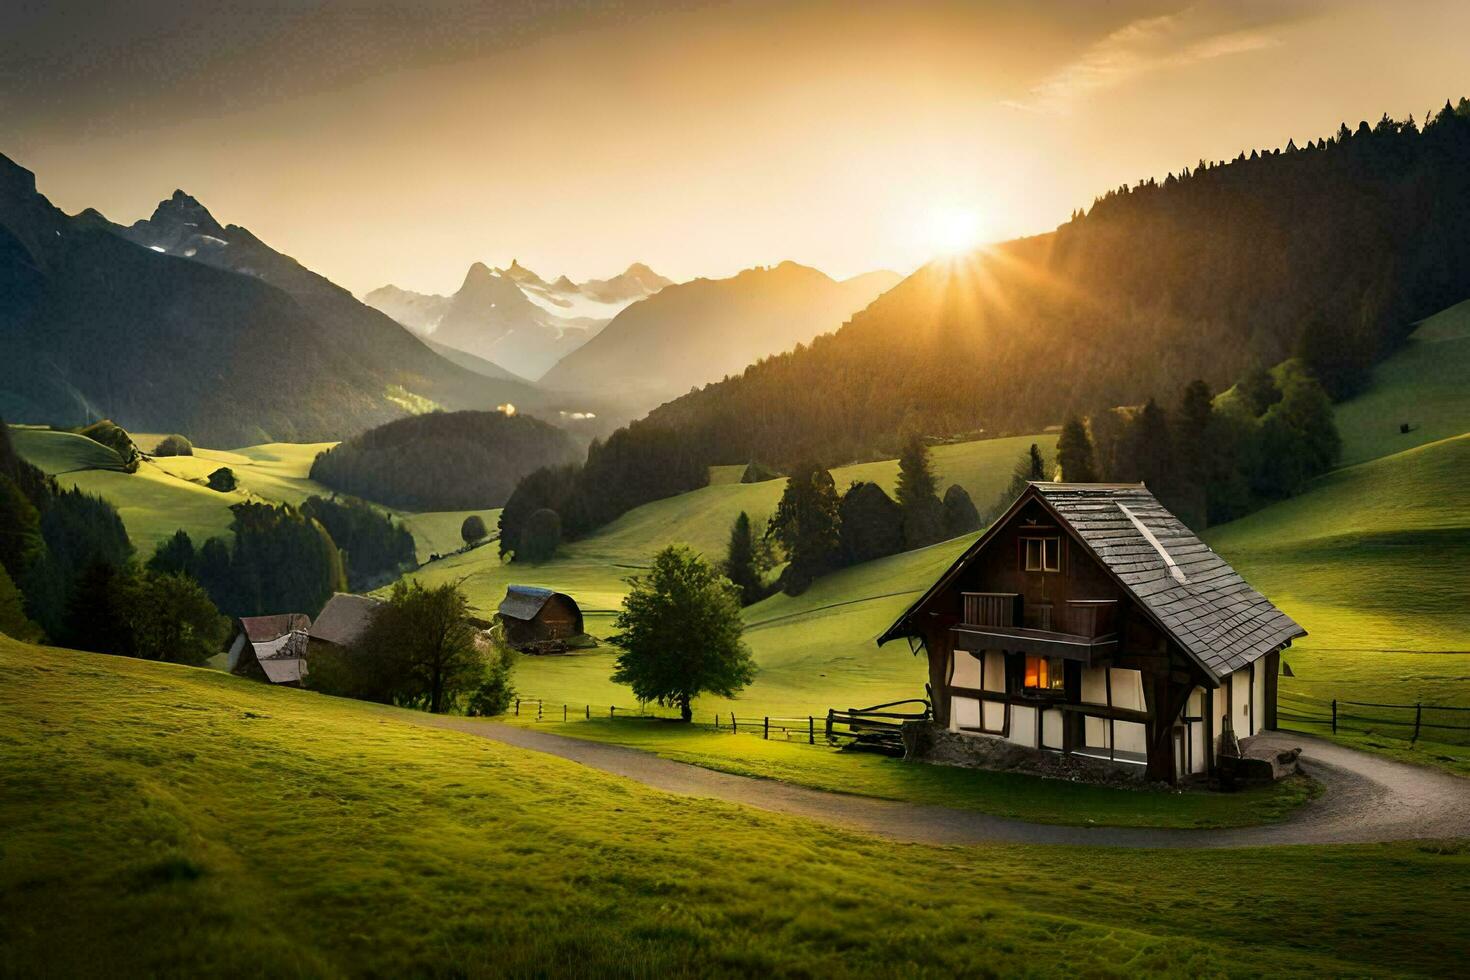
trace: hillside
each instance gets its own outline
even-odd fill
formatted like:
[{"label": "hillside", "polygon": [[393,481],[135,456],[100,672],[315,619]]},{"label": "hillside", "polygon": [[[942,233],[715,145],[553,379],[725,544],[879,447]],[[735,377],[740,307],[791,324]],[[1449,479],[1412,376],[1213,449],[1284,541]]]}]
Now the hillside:
[{"label": "hillside", "polygon": [[923,267],[832,335],[661,407],[650,420],[679,430],[704,463],[734,463],[754,456],[787,464],[809,454],[833,461],[869,453],[914,424],[931,433],[1035,431],[1075,411],[1141,403],[1152,395],[1171,405],[1188,382],[1200,377],[1221,391],[1250,369],[1299,353],[1337,396],[1361,387],[1367,367],[1395,348],[1418,320],[1470,295],[1470,101],[1443,111],[1423,129],[1389,120],[1298,148],[1252,154],[1113,191],[1054,232]]},{"label": "hillside", "polygon": [[418,293],[389,285],[368,293],[363,300],[439,346],[461,351],[528,378],[538,378],[558,360],[584,344],[631,303],[657,293],[671,282],[639,262],[611,279],[575,283],[563,276],[550,282],[514,261],[507,269],[493,269],[479,262],[472,264],[459,290],[451,296]]},{"label": "hillside", "polygon": [[146,248],[122,236],[144,234],[119,228],[92,211],[69,218],[36,192],[35,175],[0,156],[0,348],[0,410],[8,419],[74,425],[106,416],[133,430],[182,432],[199,441],[222,444],[335,437],[403,415],[402,402],[420,398],[452,406],[492,406],[502,401],[534,402],[534,392],[523,384],[493,382],[440,358],[391,321],[356,302],[350,295],[259,243],[243,229],[206,226],[233,237],[203,253],[174,227],[208,213],[184,195],[165,203],[153,232],[173,227],[174,235]]},{"label": "hillside", "polygon": [[522,477],[538,468],[575,462],[582,456],[574,439],[561,429],[526,415],[508,415],[497,412],[434,413],[399,420],[362,433],[324,452],[311,466],[311,479],[333,489],[392,507],[416,511],[461,510],[500,507]]},{"label": "hillside", "polygon": [[776,267],[750,269],[725,280],[700,279],[670,287],[624,310],[595,337],[562,359],[540,380],[546,388],[615,396],[625,402],[627,414],[635,416],[690,389],[744,371],[746,366],[835,329],[900,279],[895,273],[876,272],[839,282],[812,268],[785,261]]},{"label": "hillside", "polygon": [[[809,821],[651,789],[556,758],[412,723],[414,713],[280,689],[211,671],[27,646],[0,637],[0,840],[0,951],[7,974],[84,974],[104,962],[115,974],[410,975],[882,975],[1112,971],[1142,962],[1155,972],[1221,975],[1440,973],[1464,941],[1457,890],[1466,860],[1455,848],[1406,845],[1173,852],[1166,863],[1107,849],[901,845]],[[1370,910],[1379,923],[1413,919],[1423,936],[1408,947],[1386,942],[1377,927],[1322,932],[1321,921],[1356,921]],[[933,897],[936,874],[945,882],[942,902]]]}]

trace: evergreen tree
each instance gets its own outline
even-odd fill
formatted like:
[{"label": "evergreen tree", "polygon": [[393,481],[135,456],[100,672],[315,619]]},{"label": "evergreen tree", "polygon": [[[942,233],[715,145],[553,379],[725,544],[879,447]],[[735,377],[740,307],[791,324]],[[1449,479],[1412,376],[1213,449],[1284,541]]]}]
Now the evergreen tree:
[{"label": "evergreen tree", "polygon": [[1174,432],[1174,456],[1177,468],[1175,480],[1180,508],[1176,513],[1185,524],[1201,531],[1208,523],[1208,495],[1211,486],[1218,481],[1222,467],[1217,455],[1221,447],[1215,438],[1213,394],[1206,382],[1198,379],[1189,384],[1183,391]]},{"label": "evergreen tree", "polygon": [[36,508],[15,482],[6,476],[0,475],[0,565],[15,579],[20,579],[43,553],[45,547],[40,528],[40,516]]},{"label": "evergreen tree", "polygon": [[1092,445],[1088,432],[1081,419],[1075,415],[1068,418],[1061,431],[1057,446],[1057,458],[1061,480],[1072,483],[1088,483],[1097,482],[1098,476]]},{"label": "evergreen tree", "polygon": [[192,577],[197,575],[198,556],[190,536],[181,528],[170,538],[158,544],[148,563],[148,567],[154,571],[164,574],[184,574]]},{"label": "evergreen tree", "polygon": [[777,510],[767,527],[767,534],[780,544],[787,556],[788,566],[782,577],[782,588],[790,595],[800,594],[817,577],[836,567],[840,560],[840,509],[833,479],[826,469],[808,461],[793,468]]},{"label": "evergreen tree", "polygon": [[183,574],[162,574],[149,569],[136,567],[114,575],[111,585],[112,632],[116,649],[111,651],[138,658],[200,666],[221,650],[230,625],[195,580]]},{"label": "evergreen tree", "polygon": [[1044,482],[1047,478],[1048,463],[1038,444],[1032,442],[1027,451],[1023,453],[1013,469],[1011,480],[996,500],[986,518],[986,523],[992,522],[1007,510],[1024,491],[1030,482]]},{"label": "evergreen tree", "polygon": [[903,529],[906,548],[912,549],[928,545],[939,539],[943,528],[943,508],[937,492],[937,481],[934,475],[929,451],[921,437],[916,434],[907,438],[899,457],[899,473],[896,491],[896,500],[903,516]]},{"label": "evergreen tree", "polygon": [[755,665],[743,640],[738,589],[685,546],[671,546],[655,555],[648,574],[628,579],[630,589],[615,622],[618,633],[609,640],[621,649],[611,680],[629,685],[639,701],[678,706],[684,722],[692,720],[692,700],[705,692],[733,698],[754,679]]},{"label": "evergreen tree", "polygon": [[518,557],[524,560],[536,563],[548,561],[554,557],[562,542],[562,523],[558,513],[548,508],[543,508],[531,514],[522,537],[521,547],[517,553]]},{"label": "evergreen tree", "polygon": [[38,642],[43,637],[39,625],[30,620],[25,611],[24,598],[4,567],[0,564],[0,634],[25,642]]},{"label": "evergreen tree", "polygon": [[764,597],[765,591],[758,563],[758,550],[750,519],[747,513],[742,511],[737,517],[732,526],[722,573],[739,589],[742,605],[751,605]]}]

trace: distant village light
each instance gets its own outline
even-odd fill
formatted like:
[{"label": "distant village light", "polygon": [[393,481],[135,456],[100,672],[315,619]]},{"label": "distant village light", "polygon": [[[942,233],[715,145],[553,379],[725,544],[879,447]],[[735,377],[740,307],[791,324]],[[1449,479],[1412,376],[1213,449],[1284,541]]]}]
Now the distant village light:
[{"label": "distant village light", "polygon": [[497,411],[498,411],[507,416],[516,416],[517,410],[513,403],[505,403],[497,406]]}]

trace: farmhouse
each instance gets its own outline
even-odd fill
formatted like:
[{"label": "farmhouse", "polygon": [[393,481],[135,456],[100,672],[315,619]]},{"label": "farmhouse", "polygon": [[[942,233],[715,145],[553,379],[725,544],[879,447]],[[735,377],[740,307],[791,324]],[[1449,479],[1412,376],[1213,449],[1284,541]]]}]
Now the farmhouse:
[{"label": "farmhouse", "polygon": [[370,597],[344,593],[334,593],[323,608],[309,631],[308,653],[313,649],[324,647],[347,648],[365,631],[381,602]]},{"label": "farmhouse", "polygon": [[576,602],[566,594],[535,586],[510,585],[498,611],[507,643],[514,648],[527,651],[543,651],[565,647],[567,642],[584,635],[583,616]]},{"label": "farmhouse", "polygon": [[272,683],[299,686],[306,672],[304,659],[307,643],[307,631],[313,626],[310,617],[297,613],[239,618],[236,622],[236,636],[227,654],[227,667],[233,673],[265,679]]},{"label": "farmhouse", "polygon": [[1119,769],[1171,782],[1215,771],[1222,756],[1236,753],[1238,742],[1275,725],[1280,651],[1306,632],[1256,591],[1140,485],[1032,483],[1005,513],[878,639],[879,645],[902,636],[927,653],[936,744],[971,749],[978,764],[1020,757],[1040,763],[1062,753],[1083,768],[1117,775]]}]

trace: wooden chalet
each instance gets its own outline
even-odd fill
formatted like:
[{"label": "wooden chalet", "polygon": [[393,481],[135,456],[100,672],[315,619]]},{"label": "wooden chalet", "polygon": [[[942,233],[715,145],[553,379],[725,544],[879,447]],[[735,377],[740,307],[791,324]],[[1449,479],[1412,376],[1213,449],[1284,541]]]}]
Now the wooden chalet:
[{"label": "wooden chalet", "polygon": [[1143,485],[1037,483],[1031,483],[1010,508],[878,640],[879,645],[903,636],[927,655],[935,724],[950,732],[998,740],[1040,753],[1067,753],[1104,761],[1110,767],[1146,767],[1147,778],[1172,782],[1210,773],[1236,743],[1276,724],[1276,696],[1280,651],[1306,632],[1244,581],[1233,569],[1157,501]]},{"label": "wooden chalet", "polygon": [[583,616],[576,602],[569,595],[536,586],[510,585],[497,613],[503,626],[506,643],[517,649],[539,651],[565,647],[568,641],[582,636],[584,632]]}]

